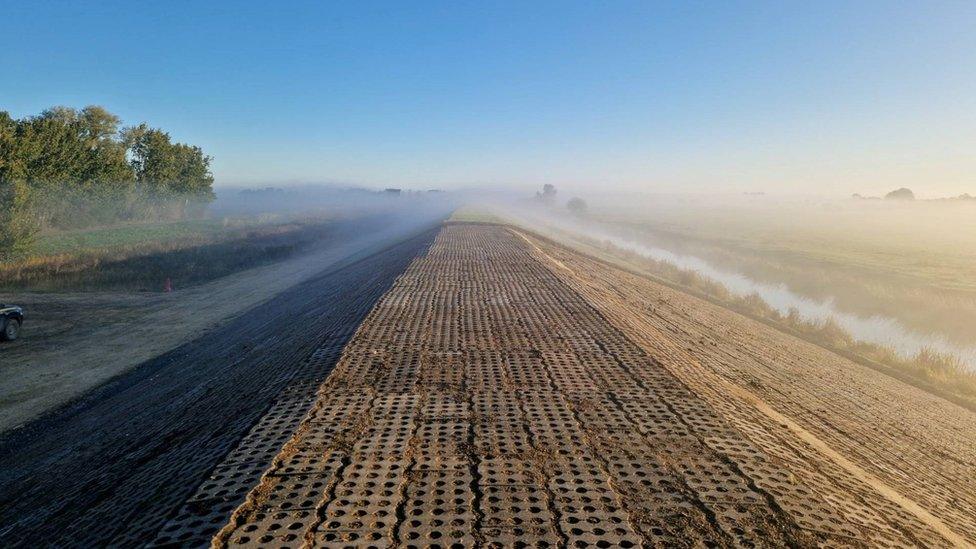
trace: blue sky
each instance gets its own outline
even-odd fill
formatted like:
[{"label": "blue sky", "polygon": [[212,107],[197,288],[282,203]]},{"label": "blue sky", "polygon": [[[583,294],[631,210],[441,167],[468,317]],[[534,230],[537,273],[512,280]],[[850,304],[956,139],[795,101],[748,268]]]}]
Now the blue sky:
[{"label": "blue sky", "polygon": [[755,190],[828,194],[878,192],[906,184],[922,194],[976,192],[976,2],[436,2],[281,2],[0,2],[0,107],[17,116],[35,114],[47,106],[101,104],[131,123],[146,121],[169,130],[175,139],[201,145],[212,155],[218,184],[280,184],[327,181],[426,188],[481,185],[536,186],[548,182],[568,188],[703,192]]}]

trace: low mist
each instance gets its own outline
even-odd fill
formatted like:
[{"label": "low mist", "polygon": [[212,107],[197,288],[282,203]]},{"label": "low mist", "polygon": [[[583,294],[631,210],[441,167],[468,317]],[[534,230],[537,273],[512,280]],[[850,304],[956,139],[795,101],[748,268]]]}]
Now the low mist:
[{"label": "low mist", "polygon": [[976,271],[976,201],[967,196],[938,200],[791,197],[754,194],[707,196],[680,195],[564,196],[555,189],[552,197],[541,190],[535,197],[488,206],[499,216],[508,216],[532,228],[565,238],[574,234],[624,254],[653,262],[658,270],[685,283],[709,288],[720,286],[719,293],[741,303],[762,299],[760,316],[773,315],[798,323],[839,328],[852,343],[874,345],[907,360],[929,351],[949,356],[976,371],[976,281],[970,274]]}]

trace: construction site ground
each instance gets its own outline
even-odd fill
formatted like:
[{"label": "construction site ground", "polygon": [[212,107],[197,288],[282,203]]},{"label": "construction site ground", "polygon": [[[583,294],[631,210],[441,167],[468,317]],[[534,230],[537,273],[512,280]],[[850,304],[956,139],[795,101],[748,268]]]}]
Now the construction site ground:
[{"label": "construction site ground", "polygon": [[[518,228],[486,223],[450,223],[351,266],[289,290],[293,300],[277,321],[288,329],[258,353],[220,355],[234,337],[231,332],[202,339],[169,358],[186,366],[166,373],[186,377],[178,387],[148,371],[131,386],[94,400],[104,414],[146,415],[134,394],[152,393],[166,419],[130,423],[116,450],[98,455],[120,465],[86,466],[84,441],[65,447],[54,439],[28,456],[8,453],[0,466],[25,457],[47,464],[3,481],[0,539],[15,544],[259,547],[659,547],[704,546],[944,547],[976,545],[976,413],[714,305],[584,255]],[[204,358],[220,369],[220,382],[193,379],[194,365]],[[51,428],[68,430],[79,425],[66,421]]]}]

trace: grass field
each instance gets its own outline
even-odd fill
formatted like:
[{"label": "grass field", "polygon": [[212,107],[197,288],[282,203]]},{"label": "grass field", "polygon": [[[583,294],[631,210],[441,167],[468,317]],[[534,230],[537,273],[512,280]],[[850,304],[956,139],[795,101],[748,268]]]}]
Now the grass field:
[{"label": "grass field", "polygon": [[976,404],[976,373],[955,357],[926,349],[913,356],[900,356],[888,347],[858,341],[833,321],[820,322],[804,319],[795,314],[782,315],[756,295],[738,296],[732,294],[722,285],[692,271],[684,270],[664,262],[642,257],[632,252],[604,243],[589,241],[590,248],[604,253],[603,259],[618,260],[674,284],[683,290],[710,300],[725,307],[755,319],[759,319],[788,333],[815,343],[853,360],[864,360],[888,373],[904,373],[914,378],[973,404]]},{"label": "grass field", "polygon": [[194,240],[214,238],[226,232],[226,225],[220,218],[177,222],[123,225],[119,226],[60,232],[50,232],[41,235],[37,242],[33,256],[47,256],[115,248],[165,243],[190,239]]},{"label": "grass field", "polygon": [[976,241],[976,204],[933,201],[902,203],[850,200],[837,201],[750,199],[739,198],[725,202],[713,199],[673,201],[650,201],[636,205],[609,208],[595,212],[598,219],[643,227],[664,235],[718,246],[745,254],[760,254],[783,261],[815,263],[851,273],[876,275],[893,282],[912,283],[937,289],[976,291]]},{"label": "grass field", "polygon": [[911,203],[855,200],[839,201],[793,201],[742,197],[723,202],[713,199],[662,200],[625,206],[615,205],[594,208],[593,219],[624,230],[641,241],[682,254],[700,257],[722,268],[768,284],[782,284],[800,296],[834,303],[839,310],[865,317],[880,316],[891,318],[918,332],[941,335],[958,344],[967,346],[976,342],[976,226],[976,205],[968,202],[923,201]]},{"label": "grass field", "polygon": [[180,287],[205,281],[247,268],[283,259],[322,237],[327,228],[328,218],[284,219],[254,216],[250,217],[194,220],[168,223],[134,224],[75,231],[42,234],[34,255],[27,258],[0,264],[0,289],[8,291],[46,291],[112,289],[159,291],[167,278]]}]

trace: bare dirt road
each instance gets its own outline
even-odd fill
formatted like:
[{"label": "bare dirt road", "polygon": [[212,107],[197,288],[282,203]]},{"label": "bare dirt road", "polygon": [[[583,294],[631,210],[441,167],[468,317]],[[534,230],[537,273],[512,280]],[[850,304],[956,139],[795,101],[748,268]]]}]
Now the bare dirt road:
[{"label": "bare dirt road", "polygon": [[[296,324],[331,322],[331,328],[298,329],[284,346],[270,346],[278,376],[295,369],[271,408],[237,421],[266,381],[252,381],[260,369],[218,354],[222,341],[205,338],[186,352],[205,357],[228,378],[212,398],[198,379],[154,396],[160,409],[180,408],[157,424],[159,431],[134,434],[134,445],[99,457],[128,463],[95,496],[88,493],[104,479],[73,463],[88,450],[83,443],[37,447],[33,459],[47,458],[54,467],[32,466],[1,499],[3,541],[75,544],[246,547],[646,547],[701,546],[950,547],[976,544],[976,413],[725,310],[509,226],[450,223],[430,237],[377,257],[325,286],[307,287],[293,299],[324,292],[334,297],[305,311]],[[185,428],[212,442],[181,443]],[[139,391],[151,391],[161,377],[149,375]],[[338,361],[324,382],[322,365]],[[66,482],[66,502],[52,496]],[[91,418],[73,426],[95,430]],[[234,442],[223,433],[230,428],[240,433]],[[297,344],[303,353],[283,354]]]}]

